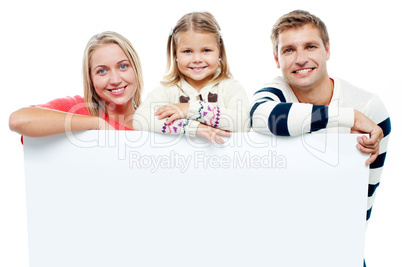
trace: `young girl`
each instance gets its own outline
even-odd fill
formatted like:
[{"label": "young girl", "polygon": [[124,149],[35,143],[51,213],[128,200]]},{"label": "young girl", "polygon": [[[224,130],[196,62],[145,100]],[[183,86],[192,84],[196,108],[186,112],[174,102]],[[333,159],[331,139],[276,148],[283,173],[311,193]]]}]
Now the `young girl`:
[{"label": "young girl", "polygon": [[84,98],[77,96],[56,99],[45,104],[20,109],[11,114],[9,122],[10,129],[23,135],[36,137],[57,134],[70,131],[76,131],[106,129],[133,130],[132,117],[136,108],[140,104],[143,81],[139,58],[131,43],[125,38],[116,32],[103,32],[92,37],[89,41],[85,50],[83,64]]},{"label": "young girl", "polygon": [[204,136],[213,143],[217,142],[224,143],[222,136],[229,136],[231,131],[236,132],[249,130],[249,104],[247,95],[240,83],[232,79],[226,56],[224,43],[219,26],[213,15],[207,12],[195,12],[184,15],[172,30],[168,39],[167,50],[167,74],[161,86],[152,91],[134,116],[134,129],[165,133],[195,135]]}]

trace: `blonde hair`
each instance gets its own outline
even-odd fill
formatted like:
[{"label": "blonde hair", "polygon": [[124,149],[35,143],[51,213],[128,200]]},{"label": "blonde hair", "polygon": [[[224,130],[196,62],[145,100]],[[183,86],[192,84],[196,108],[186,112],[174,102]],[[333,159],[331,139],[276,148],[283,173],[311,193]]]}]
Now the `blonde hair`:
[{"label": "blonde hair", "polygon": [[329,37],[328,32],[326,26],[322,20],[316,16],[306,11],[302,10],[295,10],[288,13],[279,18],[274,25],[272,29],[271,35],[271,39],[273,47],[275,54],[278,54],[278,37],[281,32],[288,29],[295,28],[299,28],[307,24],[311,24],[319,30],[321,38],[326,49],[329,41]]},{"label": "blonde hair", "polygon": [[130,41],[118,33],[109,31],[106,31],[95,35],[90,39],[85,49],[83,60],[83,75],[84,95],[84,99],[87,109],[92,116],[100,116],[103,112],[107,113],[104,102],[96,93],[91,76],[91,66],[90,64],[92,56],[96,49],[105,44],[117,44],[123,51],[127,57],[135,73],[137,81],[137,89],[134,95],[132,102],[134,108],[138,107],[141,103],[141,96],[143,88],[143,79],[141,66],[139,57],[138,56]]},{"label": "blonde hair", "polygon": [[229,69],[224,43],[220,29],[220,27],[213,15],[208,12],[193,12],[185,15],[180,19],[170,33],[167,44],[167,63],[166,74],[162,83],[164,86],[173,86],[178,84],[185,77],[179,70],[176,62],[177,56],[177,47],[180,40],[180,35],[188,31],[193,31],[199,33],[211,33],[215,38],[220,51],[220,64],[219,68],[220,72],[218,76],[213,78],[210,82],[218,82],[224,79],[229,78],[232,76]]}]

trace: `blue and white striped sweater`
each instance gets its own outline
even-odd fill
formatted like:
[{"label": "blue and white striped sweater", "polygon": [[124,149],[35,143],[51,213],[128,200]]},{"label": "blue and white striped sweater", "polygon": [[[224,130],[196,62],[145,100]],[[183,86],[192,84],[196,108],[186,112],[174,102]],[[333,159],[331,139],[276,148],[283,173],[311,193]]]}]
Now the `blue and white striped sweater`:
[{"label": "blue and white striped sweater", "polygon": [[255,93],[253,99],[250,112],[251,122],[251,126],[254,131],[273,135],[286,136],[295,136],[322,130],[328,130],[335,129],[341,133],[348,133],[354,122],[354,109],[358,110],[372,120],[382,128],[384,136],[380,144],[380,154],[370,166],[367,212],[367,221],[370,219],[372,208],[376,193],[376,190],[379,185],[382,171],[384,165],[389,137],[391,130],[391,126],[390,119],[385,107],[379,98],[375,95],[354,86],[340,79],[334,79],[334,91],[331,102],[328,106],[300,103],[292,90],[282,77],[277,77],[274,81]]}]

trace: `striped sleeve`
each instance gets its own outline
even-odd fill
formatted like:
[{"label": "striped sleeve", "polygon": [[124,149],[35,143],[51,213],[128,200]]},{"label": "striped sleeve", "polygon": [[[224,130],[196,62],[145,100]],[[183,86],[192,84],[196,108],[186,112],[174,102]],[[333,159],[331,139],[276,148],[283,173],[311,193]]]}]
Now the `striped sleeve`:
[{"label": "striped sleeve", "polygon": [[367,213],[366,217],[367,223],[371,217],[373,208],[374,201],[376,196],[377,189],[380,184],[380,180],[382,176],[382,172],[384,167],[387,153],[387,149],[389,141],[391,130],[391,121],[385,107],[378,97],[375,97],[370,103],[364,113],[371,119],[382,129],[384,137],[381,141],[380,146],[380,154],[376,159],[369,167],[369,177],[368,194]]},{"label": "striped sleeve", "polygon": [[266,87],[254,93],[253,101],[250,112],[251,127],[257,132],[281,136],[296,136],[305,133],[309,133],[321,130],[333,125],[344,127],[352,127],[354,118],[353,109],[349,108],[340,108],[336,110],[325,105],[317,105],[302,103],[292,103],[287,100],[282,90],[274,87]]}]

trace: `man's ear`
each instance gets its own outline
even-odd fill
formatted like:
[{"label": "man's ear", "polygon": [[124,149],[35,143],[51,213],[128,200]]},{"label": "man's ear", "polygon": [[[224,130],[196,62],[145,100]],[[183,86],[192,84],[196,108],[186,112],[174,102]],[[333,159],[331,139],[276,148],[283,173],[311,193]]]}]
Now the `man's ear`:
[{"label": "man's ear", "polygon": [[280,70],[280,66],[278,57],[274,51],[273,54],[278,70],[279,68]]},{"label": "man's ear", "polygon": [[326,50],[326,60],[328,61],[330,57],[330,42],[328,41],[325,48]]}]

